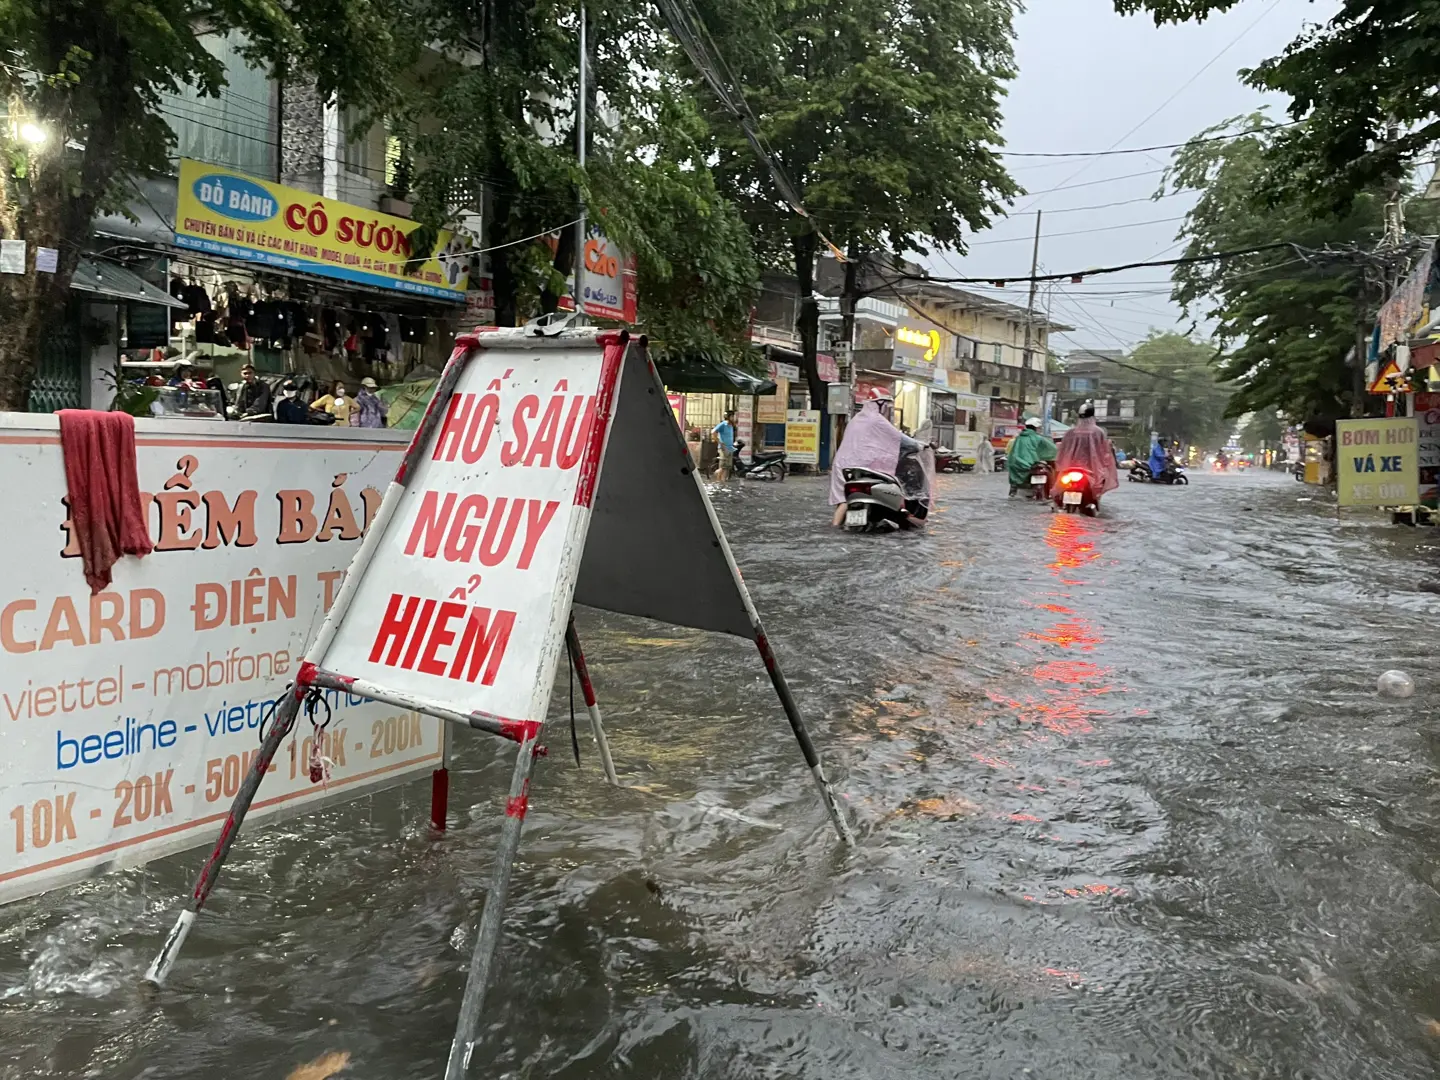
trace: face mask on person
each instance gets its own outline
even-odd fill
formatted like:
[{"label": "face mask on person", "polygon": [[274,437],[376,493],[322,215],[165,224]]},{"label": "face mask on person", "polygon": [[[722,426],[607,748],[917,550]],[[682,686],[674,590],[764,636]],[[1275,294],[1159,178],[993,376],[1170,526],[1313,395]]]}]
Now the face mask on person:
[{"label": "face mask on person", "polygon": [[293,388],[284,388],[282,391],[282,395],[287,398],[293,398],[296,394],[296,390]]},{"label": "face mask on person", "polygon": [[344,398],[346,395],[346,391],[344,387],[337,387],[333,395],[338,398]]}]

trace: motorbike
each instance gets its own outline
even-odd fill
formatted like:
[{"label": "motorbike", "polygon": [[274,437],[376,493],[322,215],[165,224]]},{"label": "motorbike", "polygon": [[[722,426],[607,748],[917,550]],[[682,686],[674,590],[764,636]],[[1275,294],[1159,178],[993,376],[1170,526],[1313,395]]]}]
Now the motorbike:
[{"label": "motorbike", "polygon": [[745,445],[744,440],[736,440],[733,458],[733,475],[737,477],[783,481],[787,471],[787,455],[785,451],[760,452],[752,454],[748,461],[741,455]]},{"label": "motorbike", "polygon": [[1153,473],[1148,463],[1138,462],[1133,465],[1127,478],[1132,482],[1151,482],[1169,485],[1189,485],[1188,473],[1183,466],[1173,461],[1168,464],[1164,471],[1157,475]]},{"label": "motorbike", "polygon": [[1098,511],[1098,496],[1094,493],[1092,476],[1086,471],[1078,468],[1070,468],[1058,475],[1055,485],[1053,498],[1057,510],[1062,510],[1067,513],[1083,513],[1089,516],[1095,516]]},{"label": "motorbike", "polygon": [[848,531],[892,531],[918,528],[925,522],[931,506],[935,464],[933,450],[925,446],[918,451],[902,453],[894,475],[858,467],[843,469],[846,510],[843,527]]},{"label": "motorbike", "polygon": [[974,469],[976,463],[963,460],[959,452],[945,447],[940,447],[935,449],[935,468],[937,472],[968,472]]},{"label": "motorbike", "polygon": [[1031,498],[1036,501],[1043,501],[1049,498],[1051,486],[1053,479],[1053,464],[1046,462],[1036,462],[1032,467],[1029,479]]}]

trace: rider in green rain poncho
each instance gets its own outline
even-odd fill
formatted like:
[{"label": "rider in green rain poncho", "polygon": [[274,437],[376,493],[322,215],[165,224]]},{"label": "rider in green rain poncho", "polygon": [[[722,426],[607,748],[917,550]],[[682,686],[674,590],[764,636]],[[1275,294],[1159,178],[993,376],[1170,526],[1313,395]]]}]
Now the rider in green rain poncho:
[{"label": "rider in green rain poncho", "polygon": [[1012,498],[1019,489],[1029,489],[1032,466],[1037,462],[1054,462],[1057,455],[1057,448],[1053,441],[1040,433],[1041,421],[1036,418],[1027,419],[1025,429],[1012,440],[1007,450],[1007,467],[1009,478],[1009,492]]}]

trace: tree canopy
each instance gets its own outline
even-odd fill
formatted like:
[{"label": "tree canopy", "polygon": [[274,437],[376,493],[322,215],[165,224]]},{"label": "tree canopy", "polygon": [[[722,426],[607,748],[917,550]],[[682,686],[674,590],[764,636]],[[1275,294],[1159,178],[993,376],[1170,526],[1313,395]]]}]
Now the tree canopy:
[{"label": "tree canopy", "polygon": [[[804,302],[811,296],[814,261],[824,238],[855,258],[873,252],[901,254],[941,244],[963,250],[966,231],[983,229],[1017,190],[998,156],[1003,84],[1013,76],[1013,0],[915,0],[899,8],[885,0],[699,0],[695,5],[718,76],[740,92],[762,143],[771,150],[810,214],[801,218],[787,204],[735,120],[705,84],[706,71],[688,70],[714,131],[715,172],[720,189],[737,204],[755,234],[761,257],[773,265],[792,262]],[[816,313],[812,302],[802,312],[801,331],[813,399],[821,390],[815,369]]]},{"label": "tree canopy", "polygon": [[1128,364],[1147,373],[1133,375],[1136,391],[1136,418],[1146,429],[1190,444],[1211,445],[1229,429],[1226,419],[1231,390],[1217,381],[1213,363],[1218,353],[1215,344],[1175,333],[1153,333],[1134,349],[1126,360]]},{"label": "tree canopy", "polygon": [[[1191,315],[1215,320],[1215,339],[1224,351],[1218,367],[1220,377],[1236,387],[1228,409],[1233,417],[1275,406],[1297,419],[1329,419],[1349,415],[1356,397],[1355,370],[1345,362],[1360,330],[1367,329],[1380,294],[1367,280],[1364,264],[1342,250],[1333,257],[1317,253],[1326,248],[1373,247],[1382,233],[1383,205],[1373,194],[1362,194],[1341,216],[1318,212],[1296,195],[1281,199],[1265,197],[1276,162],[1267,152],[1274,137],[1261,113],[1212,127],[1176,152],[1164,182],[1168,190],[1200,193],[1182,228],[1186,256],[1288,243],[1299,245],[1300,250],[1273,250],[1235,258],[1185,264],[1175,268],[1173,297]],[[1212,135],[1242,133],[1237,138],[1215,140]]]},{"label": "tree canopy", "polygon": [[[1309,27],[1280,54],[1244,74],[1250,85],[1290,96],[1289,116],[1299,124],[1277,134],[1272,152],[1284,166],[1267,178],[1274,187],[1305,195],[1314,203],[1342,212],[1353,199],[1401,178],[1440,138],[1440,82],[1436,78],[1436,57],[1440,44],[1440,7],[1431,0],[1342,0],[1338,12],[1322,25]],[[1115,0],[1116,9],[1124,13],[1150,12],[1158,23],[1197,20],[1234,8],[1241,0]]]}]

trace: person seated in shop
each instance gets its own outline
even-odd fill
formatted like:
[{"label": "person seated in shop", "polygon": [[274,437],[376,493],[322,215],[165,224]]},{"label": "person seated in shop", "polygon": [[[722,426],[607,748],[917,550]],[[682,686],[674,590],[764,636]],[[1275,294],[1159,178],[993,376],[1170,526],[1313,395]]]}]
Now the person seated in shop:
[{"label": "person seated in shop", "polygon": [[347,390],[343,381],[337,380],[333,385],[331,392],[320,397],[311,403],[310,407],[312,411],[325,412],[334,417],[334,424],[338,426],[350,426],[352,414],[355,410],[355,402],[347,396]]},{"label": "person seated in shop", "polygon": [[287,378],[281,385],[279,398],[275,408],[276,418],[280,423],[303,424],[308,423],[308,409],[299,397],[297,384],[293,380]]},{"label": "person seated in shop", "polygon": [[253,365],[247,364],[240,369],[242,382],[236,398],[235,414],[239,417],[271,414],[273,410],[272,394],[269,385],[258,378]]}]

